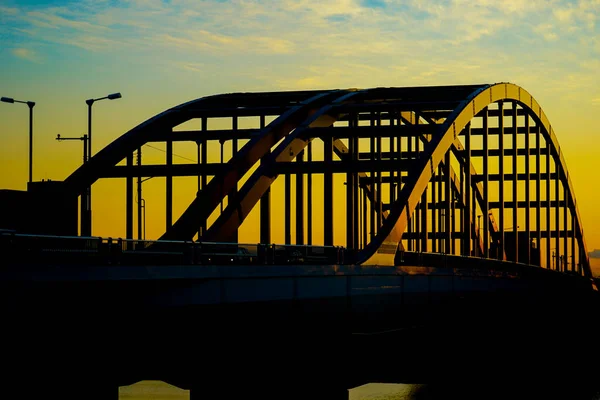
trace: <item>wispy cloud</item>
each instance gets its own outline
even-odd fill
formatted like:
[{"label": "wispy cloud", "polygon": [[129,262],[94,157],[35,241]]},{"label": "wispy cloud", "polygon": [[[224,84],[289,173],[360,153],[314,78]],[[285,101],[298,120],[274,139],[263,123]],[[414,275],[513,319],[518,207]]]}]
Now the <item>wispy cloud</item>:
[{"label": "wispy cloud", "polygon": [[28,61],[35,62],[40,62],[39,56],[37,55],[35,51],[25,48],[14,48],[13,50],[12,48],[12,53],[17,57]]},{"label": "wispy cloud", "polygon": [[537,25],[534,29],[534,33],[535,32],[541,35],[545,40],[549,41],[553,41],[558,39],[558,36],[552,24],[539,24],[541,25]]},{"label": "wispy cloud", "polygon": [[0,6],[0,15],[16,15],[19,13],[19,9],[14,7],[8,7]]}]

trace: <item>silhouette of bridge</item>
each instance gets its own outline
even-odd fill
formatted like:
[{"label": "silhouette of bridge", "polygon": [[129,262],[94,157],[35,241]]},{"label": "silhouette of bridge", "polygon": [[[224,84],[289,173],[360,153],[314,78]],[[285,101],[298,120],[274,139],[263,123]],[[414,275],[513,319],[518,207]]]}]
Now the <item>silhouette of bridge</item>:
[{"label": "silhouette of bridge", "polygon": [[[0,245],[7,264],[2,270],[2,305],[14,331],[4,343],[29,343],[37,368],[16,368],[15,379],[40,379],[51,376],[51,387],[58,385],[50,358],[63,357],[72,364],[60,372],[105,389],[96,395],[114,398],[116,386],[141,379],[161,379],[192,389],[192,397],[223,392],[232,397],[251,390],[275,396],[282,387],[298,387],[290,396],[343,397],[346,389],[368,382],[434,379],[478,371],[474,364],[517,355],[504,341],[517,330],[529,347],[535,366],[550,362],[536,339],[539,335],[571,338],[554,349],[573,363],[586,351],[595,330],[597,287],[591,273],[582,224],[565,160],[550,122],[535,99],[526,90],[510,83],[478,85],[224,94],[202,98],[171,108],[134,128],[91,157],[64,181],[30,183],[27,193],[3,193],[3,208],[12,214],[4,217]],[[99,179],[125,179],[125,238],[92,237],[91,188]],[[134,237],[134,178],[140,200],[143,180],[150,177],[165,177],[165,232],[158,240],[144,240],[141,200],[137,204],[138,238]],[[197,193],[183,213],[173,221],[174,177],[197,177]],[[238,230],[253,210],[261,214],[255,243],[239,243]],[[173,162],[173,145],[184,141],[197,147],[197,163],[179,164]],[[164,164],[142,164],[143,145],[163,142],[167,152]],[[272,207],[272,188],[279,175],[284,178],[283,206]],[[284,243],[272,244],[271,226],[278,222],[283,209]],[[470,367],[456,368],[454,360],[471,355]],[[334,245],[335,231],[345,232],[345,245]],[[177,130],[182,123],[197,123],[198,130]],[[102,362],[112,363],[110,372],[96,367]],[[14,353],[13,363],[22,365],[22,353]],[[186,361],[203,363],[206,368],[188,367]],[[234,380],[238,388],[218,386]],[[209,162],[216,149],[221,161]],[[489,352],[485,358],[479,352],[483,346]],[[126,356],[126,366],[114,361]],[[223,159],[226,143],[230,159]]]}]

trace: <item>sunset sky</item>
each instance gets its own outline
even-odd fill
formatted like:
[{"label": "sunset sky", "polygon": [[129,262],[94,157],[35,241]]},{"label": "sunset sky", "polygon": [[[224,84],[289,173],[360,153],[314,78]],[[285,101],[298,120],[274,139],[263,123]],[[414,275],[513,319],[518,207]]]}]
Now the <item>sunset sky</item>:
[{"label": "sunset sky", "polygon": [[[600,165],[600,31],[600,0],[561,1],[553,0],[451,0],[447,1],[393,0],[250,1],[148,0],[127,1],[87,0],[76,1],[0,0],[0,96],[34,101],[34,179],[63,180],[81,164],[81,143],[55,141],[56,134],[76,138],[87,132],[87,99],[121,91],[123,99],[94,104],[94,152],[140,123],[173,106],[203,96],[227,92],[463,84],[512,82],[528,90],[538,101],[551,121],[566,159],[581,214],[589,251],[600,247],[600,210],[598,206],[598,169]],[[28,171],[28,111],[26,105],[0,103],[0,189],[25,189]],[[115,182],[105,180],[94,186],[94,235],[124,236],[124,213],[113,219],[110,214]],[[195,146],[177,149],[179,157],[195,159]],[[159,236],[165,226],[149,224],[148,238]],[[118,182],[118,189],[124,193],[124,184]],[[152,149],[143,150],[151,158]]]}]

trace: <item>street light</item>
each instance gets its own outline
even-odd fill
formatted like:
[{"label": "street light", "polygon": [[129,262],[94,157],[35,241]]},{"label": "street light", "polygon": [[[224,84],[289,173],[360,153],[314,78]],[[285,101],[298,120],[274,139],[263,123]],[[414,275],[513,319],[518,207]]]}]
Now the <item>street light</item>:
[{"label": "street light", "polygon": [[1,97],[0,101],[7,103],[18,103],[27,104],[29,108],[29,183],[33,182],[32,181],[33,156],[33,108],[36,103],[31,101],[21,101],[6,97]]},{"label": "street light", "polygon": [[[122,97],[120,93],[113,93],[103,97],[89,99],[85,101],[88,106],[88,141],[87,139],[88,147],[88,157],[91,158],[92,156],[92,106],[94,102],[106,99],[112,100],[121,98]],[[85,195],[86,199],[86,220],[87,220],[85,232],[82,232],[82,236],[91,236],[91,187],[87,187]]]},{"label": "street light", "polygon": [[91,158],[92,154],[92,128],[91,130],[92,122],[92,106],[94,102],[106,99],[112,100],[121,98],[122,97],[120,93],[113,93],[103,97],[93,99],[89,99],[85,101],[88,106],[88,153]]}]

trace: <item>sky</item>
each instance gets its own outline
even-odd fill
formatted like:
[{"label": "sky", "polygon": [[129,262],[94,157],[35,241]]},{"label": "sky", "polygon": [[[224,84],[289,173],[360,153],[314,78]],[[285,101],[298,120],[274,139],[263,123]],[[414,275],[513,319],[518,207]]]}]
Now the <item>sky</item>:
[{"label": "sky", "polygon": [[[114,92],[122,93],[122,99],[94,103],[93,126],[95,152],[140,123],[173,106],[208,95],[231,92],[469,84],[510,82],[525,88],[541,104],[557,135],[574,186],[589,251],[600,247],[600,211],[597,206],[600,135],[596,118],[600,111],[600,0],[466,0],[428,1],[414,0],[226,1],[173,0],[91,1],[0,0],[0,96],[34,101],[34,179],[63,180],[81,164],[82,151],[80,142],[56,142],[55,136],[78,137],[87,132],[87,99],[102,97]],[[0,188],[25,190],[28,173],[28,111],[26,105],[0,103]],[[94,235],[124,236],[124,213],[117,217],[116,193],[124,192],[124,184],[106,180],[94,185]],[[180,160],[194,158],[195,146],[175,149]],[[165,230],[149,223],[148,238],[157,237]],[[145,149],[145,155],[151,156],[153,149]],[[153,157],[163,157],[158,149]]]}]

